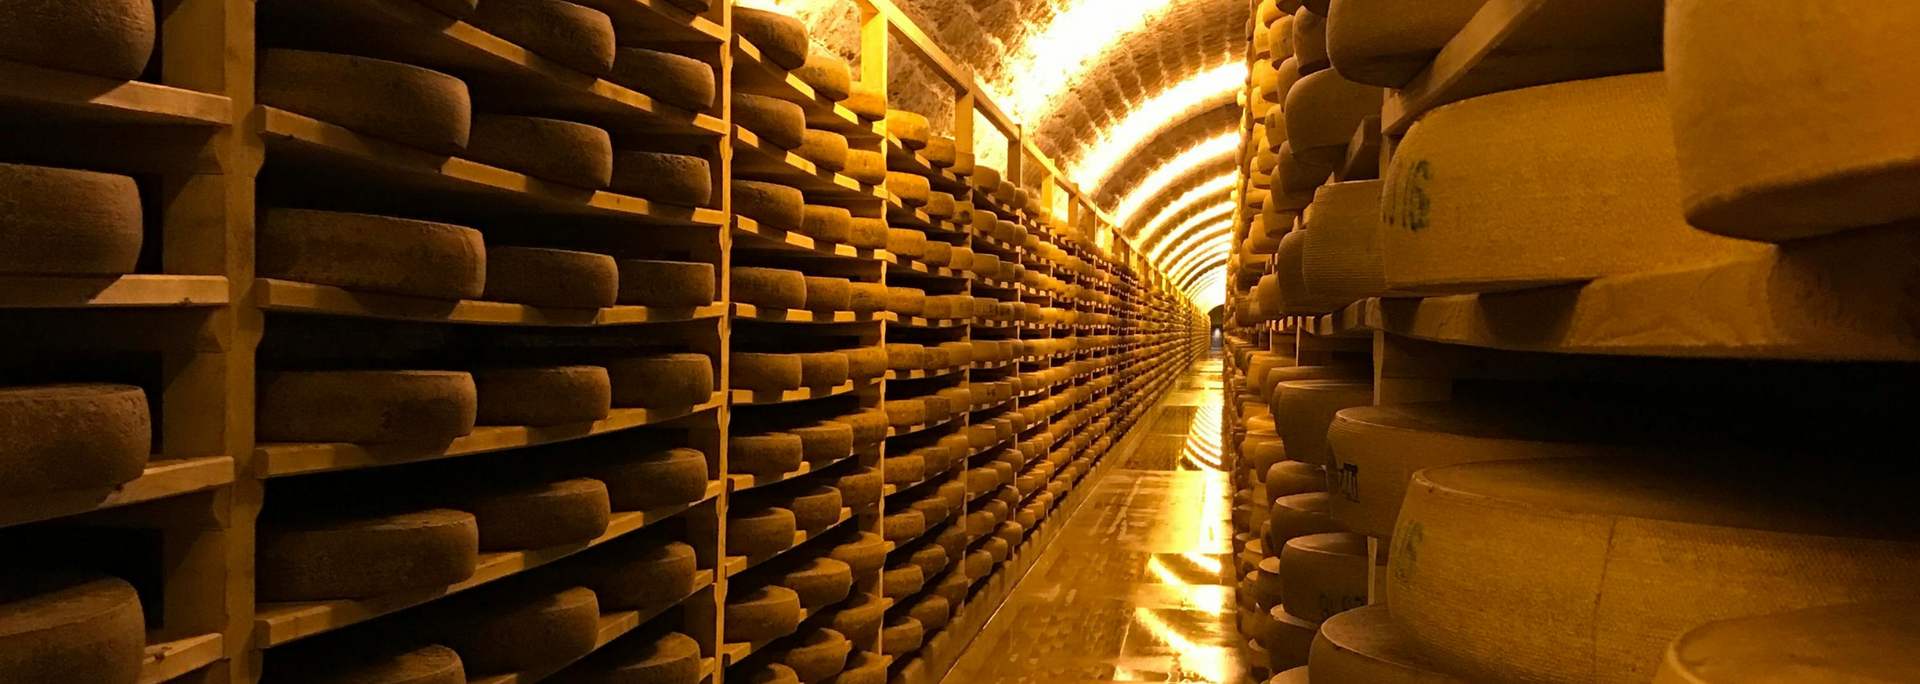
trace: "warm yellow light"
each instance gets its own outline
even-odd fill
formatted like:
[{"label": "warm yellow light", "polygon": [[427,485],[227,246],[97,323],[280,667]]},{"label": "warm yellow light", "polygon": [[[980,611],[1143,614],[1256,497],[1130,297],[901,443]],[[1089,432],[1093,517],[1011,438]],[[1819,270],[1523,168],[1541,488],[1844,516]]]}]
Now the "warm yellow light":
[{"label": "warm yellow light", "polygon": [[1151,258],[1157,261],[1180,237],[1191,233],[1202,224],[1228,219],[1235,206],[1235,204],[1223,202],[1204,209],[1165,234],[1165,239],[1157,240],[1150,239],[1145,242]]},{"label": "warm yellow light", "polygon": [[1009,59],[1000,79],[990,89],[996,102],[1007,108],[1010,117],[1023,122],[1038,122],[1049,118],[1073,82],[1103,60],[1106,52],[1126,43],[1128,38],[1166,14],[1173,3],[1169,0],[1068,0],[1048,21],[1046,25],[1029,36]]},{"label": "warm yellow light", "polygon": [[1185,290],[1187,297],[1203,312],[1208,311],[1224,303],[1226,298],[1225,283],[1225,268],[1210,270]]},{"label": "warm yellow light", "polygon": [[1164,163],[1131,190],[1114,213],[1117,220],[1123,223],[1130,222],[1135,212],[1141,209],[1143,204],[1180,178],[1202,165],[1231,157],[1239,146],[1238,132],[1228,132],[1201,142]]},{"label": "warm yellow light", "polygon": [[1206,200],[1219,193],[1231,191],[1236,183],[1236,173],[1229,172],[1205,181],[1169,203],[1141,227],[1133,231],[1133,235],[1149,239],[1172,218],[1193,205]]},{"label": "warm yellow light", "polygon": [[1227,252],[1223,240],[1205,244],[1204,248],[1195,251],[1187,255],[1168,269],[1169,276],[1174,278],[1176,283],[1187,284],[1196,276],[1195,271],[1218,260],[1225,259]]},{"label": "warm yellow light", "polygon": [[1168,248],[1156,261],[1169,275],[1173,274],[1175,269],[1194,253],[1195,249],[1203,246],[1225,248],[1231,240],[1231,221],[1222,220],[1202,228],[1194,230],[1167,241],[1163,246]]},{"label": "warm yellow light", "polygon": [[1161,91],[1146,101],[1133,106],[1118,124],[1102,132],[1097,141],[1085,148],[1088,152],[1076,162],[1069,164],[1074,179],[1082,188],[1097,189],[1109,178],[1117,166],[1167,129],[1190,118],[1194,114],[1223,104],[1244,86],[1248,70],[1243,62],[1231,62],[1197,74],[1181,83]]}]

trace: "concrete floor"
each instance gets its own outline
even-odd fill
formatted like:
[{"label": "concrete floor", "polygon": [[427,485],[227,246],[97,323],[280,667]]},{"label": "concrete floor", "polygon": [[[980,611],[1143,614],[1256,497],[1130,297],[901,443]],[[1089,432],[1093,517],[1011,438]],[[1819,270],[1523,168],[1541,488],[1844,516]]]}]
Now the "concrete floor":
[{"label": "concrete floor", "polygon": [[1216,357],[1199,361],[1135,429],[1145,430],[1095,488],[1085,502],[944,679],[945,684],[1086,684],[1122,681],[1241,684],[1248,681],[1241,659],[1231,576],[1231,484],[1221,465],[1220,425],[1222,401],[1221,361]]}]

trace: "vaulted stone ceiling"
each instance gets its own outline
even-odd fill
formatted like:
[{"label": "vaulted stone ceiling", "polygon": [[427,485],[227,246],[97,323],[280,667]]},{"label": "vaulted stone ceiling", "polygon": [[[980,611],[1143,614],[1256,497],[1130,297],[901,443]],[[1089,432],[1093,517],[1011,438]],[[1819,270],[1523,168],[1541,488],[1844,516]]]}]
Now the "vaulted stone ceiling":
[{"label": "vaulted stone ceiling", "polygon": [[[1241,113],[1234,97],[1243,82],[1249,7],[1247,0],[895,0],[902,10],[956,61],[973,71],[992,99],[1031,132],[1031,138],[1107,212],[1133,210],[1116,216],[1129,239],[1185,191],[1232,169],[1231,156],[1184,154],[1199,144],[1233,136]],[[953,92],[896,40],[890,52],[889,106],[928,115],[940,133],[951,130]],[[860,11],[852,0],[741,0],[743,4],[777,9],[805,19],[816,43],[858,63]],[[976,150],[982,164],[1004,167],[1004,140],[982,120],[976,122]],[[1225,253],[1225,237],[1194,251],[1204,257]],[[1185,163],[1176,174],[1169,162]],[[1208,206],[1226,201],[1223,193]],[[1038,182],[1037,170],[1026,180]]]}]

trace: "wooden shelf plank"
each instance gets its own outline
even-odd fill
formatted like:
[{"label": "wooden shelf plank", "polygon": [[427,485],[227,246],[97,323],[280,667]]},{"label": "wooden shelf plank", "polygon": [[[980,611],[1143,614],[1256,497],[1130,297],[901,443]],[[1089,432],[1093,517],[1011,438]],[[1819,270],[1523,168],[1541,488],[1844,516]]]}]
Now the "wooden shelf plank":
[{"label": "wooden shelf plank", "polygon": [[235,476],[233,459],[225,455],[184,459],[165,459],[157,454],[148,464],[142,476],[111,490],[79,490],[0,497],[0,527],[12,526],[160,499],[231,484]]},{"label": "wooden shelf plank", "polygon": [[[581,0],[578,4],[604,12],[613,20],[621,37],[621,43],[657,42],[663,40],[686,40],[716,43],[725,43],[728,31],[719,24],[664,0]],[[648,40],[630,40],[644,38]]]},{"label": "wooden shelf plank", "polygon": [[908,149],[896,138],[891,135],[885,135],[885,149],[889,170],[917,174],[928,178],[934,189],[956,195],[957,200],[964,199],[964,194],[971,189],[967,181],[947,169],[934,166],[930,161],[916,152]]},{"label": "wooden shelf plank", "polygon": [[407,592],[369,599],[260,604],[256,612],[255,638],[261,647],[271,647],[354,624],[421,604],[529,570],[608,542],[676,515],[717,496],[724,490],[724,481],[711,481],[702,501],[657,510],[618,512],[613,515],[607,531],[595,540],[538,550],[482,553],[475,574],[465,581],[439,589]]},{"label": "wooden shelf plank", "polygon": [[897,261],[897,257],[886,251],[818,241],[811,237],[761,224],[749,218],[735,215],[732,234],[746,238],[736,247],[758,248],[791,252],[797,254],[806,253],[810,256],[821,256],[850,259],[878,260],[892,263]]},{"label": "wooden shelf plank", "polygon": [[962,419],[966,415],[967,411],[958,411],[944,420],[925,423],[904,427],[889,426],[887,432],[887,438],[910,435],[951,424]]},{"label": "wooden shelf plank", "polygon": [[1664,3],[1659,0],[1627,0],[1599,4],[1577,0],[1488,0],[1462,30],[1441,50],[1431,65],[1400,90],[1389,90],[1383,109],[1381,129],[1388,135],[1403,135],[1419,116],[1435,108],[1480,95],[1552,83],[1661,70],[1662,66],[1662,34]]},{"label": "wooden shelf plank", "polygon": [[958,365],[939,369],[921,369],[902,371],[889,369],[886,373],[885,380],[910,380],[932,378],[948,376],[963,372],[970,368],[966,365]]},{"label": "wooden shelf plank", "polygon": [[780,309],[757,307],[753,305],[737,302],[732,304],[732,317],[739,320],[748,320],[766,322],[803,323],[814,324],[846,324],[871,323],[889,320],[894,316],[891,312],[816,311],[797,309]]},{"label": "wooden shelf plank", "polygon": [[737,405],[767,405],[824,398],[844,395],[869,389],[876,385],[872,382],[849,382],[830,388],[806,388],[776,392],[758,392],[746,389],[731,389],[732,404]]},{"label": "wooden shelf plank", "polygon": [[358,292],[336,287],[292,281],[262,278],[255,281],[255,301],[263,310],[386,319],[478,324],[544,326],[601,326],[680,322],[721,316],[726,308],[721,304],[682,309],[665,309],[636,306],[618,306],[596,309],[568,309],[476,300],[443,300],[388,294]]},{"label": "wooden shelf plank", "polygon": [[163,126],[225,126],[233,120],[233,107],[229,97],[140,81],[121,81],[0,60],[0,112],[27,115],[39,122],[66,121]]},{"label": "wooden shelf plank", "polygon": [[258,477],[266,478],[435,460],[566,441],[674,420],[717,408],[724,402],[724,396],[717,393],[712,399],[700,405],[672,410],[638,409],[615,409],[608,418],[593,422],[541,427],[517,426],[483,426],[447,445],[313,443],[263,443],[256,446],[255,459]]},{"label": "wooden shelf plank", "polygon": [[213,633],[167,642],[148,645],[145,650],[141,673],[136,684],[161,684],[219,661],[225,657],[225,635]]},{"label": "wooden shelf plank", "polygon": [[803,462],[798,469],[784,473],[764,476],[748,474],[730,474],[726,476],[730,493],[791,480],[838,464],[854,456],[854,451],[845,455],[822,463]]},{"label": "wooden shelf plank", "polygon": [[289,159],[307,164],[325,166],[314,171],[350,174],[358,181],[446,197],[450,202],[472,211],[474,202],[497,202],[504,207],[541,213],[633,218],[666,225],[722,226],[724,214],[713,209],[670,206],[603,190],[586,190],[535,179],[523,174],[460,158],[435,154],[353,132],[346,128],[275,108],[261,107],[261,133],[267,140],[270,158]]},{"label": "wooden shelf plank", "polygon": [[223,306],[229,303],[227,278],[222,276],[166,275],[134,274],[114,276],[0,276],[0,308],[166,308]]}]

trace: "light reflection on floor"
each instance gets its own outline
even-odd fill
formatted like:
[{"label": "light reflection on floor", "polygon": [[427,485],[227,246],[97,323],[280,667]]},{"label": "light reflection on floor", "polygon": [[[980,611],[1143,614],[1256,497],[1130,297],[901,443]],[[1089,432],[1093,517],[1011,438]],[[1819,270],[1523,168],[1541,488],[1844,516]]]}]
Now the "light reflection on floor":
[{"label": "light reflection on floor", "polygon": [[945,679],[946,684],[1086,684],[1122,681],[1246,684],[1245,667],[1241,663],[1231,576],[1230,486],[1220,447],[1221,393],[1220,360],[1198,362],[1135,428],[1145,431],[1096,488]]}]

